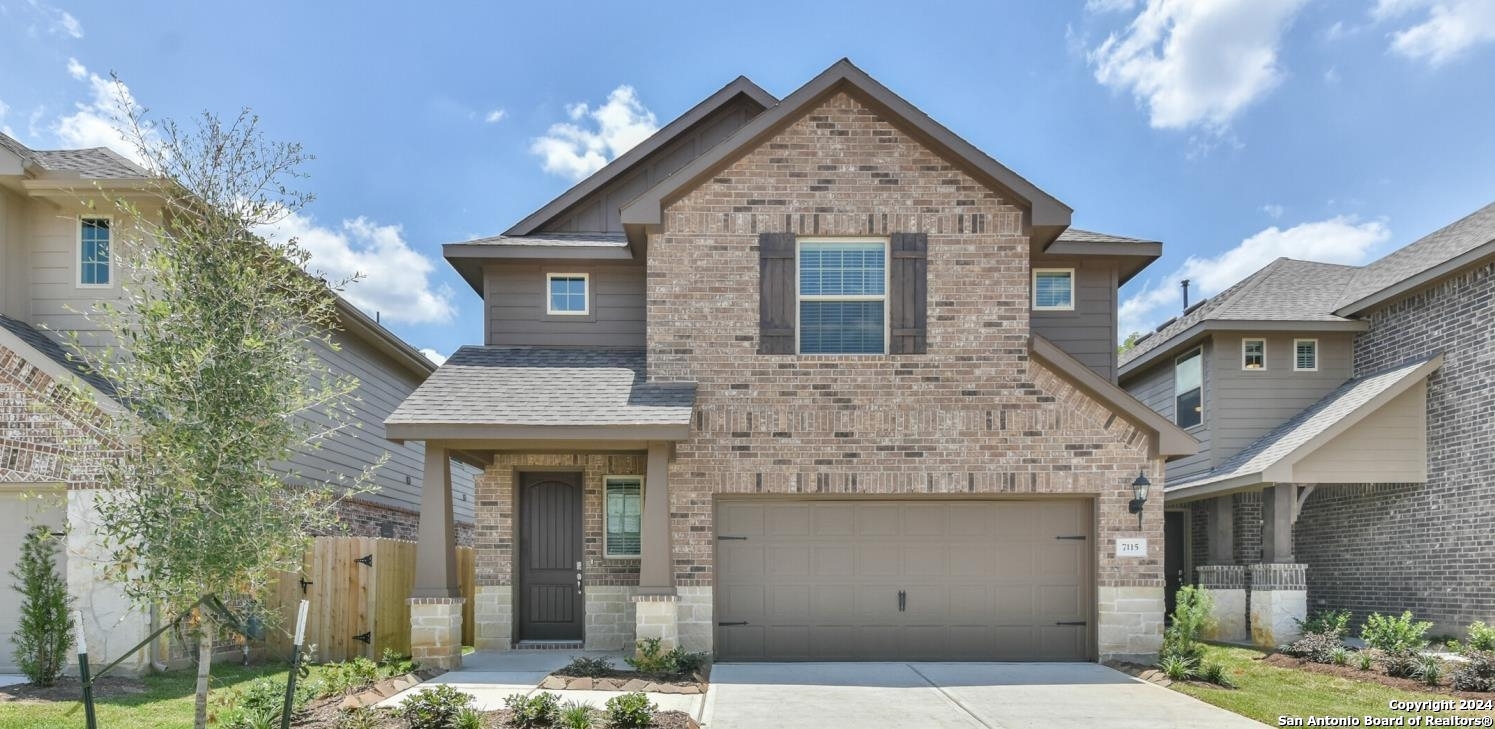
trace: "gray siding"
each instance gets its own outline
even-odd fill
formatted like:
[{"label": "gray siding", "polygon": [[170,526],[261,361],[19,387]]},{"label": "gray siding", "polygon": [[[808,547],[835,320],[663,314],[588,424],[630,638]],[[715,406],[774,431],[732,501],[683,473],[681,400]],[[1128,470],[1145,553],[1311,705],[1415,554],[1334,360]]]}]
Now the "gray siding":
[{"label": "gray siding", "polygon": [[[489,264],[485,269],[486,344],[492,345],[553,346],[645,346],[645,267],[634,265],[600,265],[563,261],[552,264]],[[585,273],[589,275],[589,315],[581,316],[547,314],[547,273]]]},{"label": "gray siding", "polygon": [[698,122],[694,128],[658,150],[625,174],[580,200],[540,229],[549,232],[623,232],[620,217],[620,208],[739,129],[762,110],[756,103],[742,96]]},{"label": "gray siding", "polygon": [[[1260,334],[1227,332],[1213,334],[1213,355],[1205,364],[1214,376],[1213,401],[1216,405],[1211,423],[1216,466],[1320,399],[1353,376],[1353,335],[1348,333],[1320,334]],[[1318,339],[1319,367],[1317,372],[1293,371],[1293,339]],[[1266,338],[1266,370],[1242,371],[1241,340],[1247,338]]]},{"label": "gray siding", "polygon": [[23,321],[29,319],[29,286],[27,282],[30,265],[30,252],[26,242],[27,201],[10,191],[0,188],[0,313]]},{"label": "gray siding", "polygon": [[1071,268],[1075,269],[1075,311],[1032,311],[1031,327],[1037,333],[1049,339],[1066,352],[1111,382],[1116,380],[1116,345],[1117,267],[1114,261],[1094,258],[1035,257],[1031,264],[1033,268]]},{"label": "gray siding", "polygon": [[[1167,462],[1167,479],[1171,481],[1207,471],[1213,466],[1212,419],[1216,411],[1213,395],[1213,374],[1209,365],[1210,345],[1207,340],[1203,345],[1205,358],[1203,371],[1204,381],[1203,389],[1204,417],[1202,424],[1186,431],[1200,443],[1198,454]],[[1125,389],[1150,408],[1170,419],[1174,419],[1174,374],[1173,357],[1136,376],[1125,385]]]}]

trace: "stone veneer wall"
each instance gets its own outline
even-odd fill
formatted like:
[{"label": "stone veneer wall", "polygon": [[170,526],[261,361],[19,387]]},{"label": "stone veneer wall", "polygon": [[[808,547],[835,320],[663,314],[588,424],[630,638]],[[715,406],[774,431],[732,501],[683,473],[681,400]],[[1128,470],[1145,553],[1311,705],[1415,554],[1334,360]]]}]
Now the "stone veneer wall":
[{"label": "stone veneer wall", "polygon": [[[674,578],[681,591],[712,586],[714,495],[721,493],[802,494],[1093,494],[1098,516],[1096,571],[1101,655],[1154,652],[1161,641],[1163,511],[1148,508],[1144,530],[1153,552],[1145,559],[1116,559],[1109,548],[1117,534],[1137,534],[1128,488],[1139,469],[1161,484],[1161,463],[1149,457],[1147,436],[1029,358],[1029,244],[1022,227],[1022,211],[926,148],[854,96],[839,91],[667,207],[661,232],[649,236],[648,345],[651,380],[698,382],[696,423],[670,464]],[[803,236],[884,236],[897,232],[928,232],[928,354],[884,356],[760,356],[758,349],[758,233],[789,230]]]}]

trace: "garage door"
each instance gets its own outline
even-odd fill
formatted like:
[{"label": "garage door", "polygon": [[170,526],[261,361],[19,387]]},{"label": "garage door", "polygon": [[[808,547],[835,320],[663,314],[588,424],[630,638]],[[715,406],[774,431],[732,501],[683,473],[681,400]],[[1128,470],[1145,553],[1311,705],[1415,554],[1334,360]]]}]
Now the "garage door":
[{"label": "garage door", "polygon": [[[47,524],[54,531],[60,531],[64,522],[61,494],[24,497],[20,493],[0,491],[0,674],[19,671],[14,664],[12,636],[18,624],[21,598],[11,585],[16,581],[9,576],[19,557],[21,541],[35,523]],[[65,552],[58,548],[58,569],[65,575]]]},{"label": "garage door", "polygon": [[1092,658],[1091,505],[1083,500],[924,501],[722,500],[717,505],[716,647],[721,660],[1086,660]]}]

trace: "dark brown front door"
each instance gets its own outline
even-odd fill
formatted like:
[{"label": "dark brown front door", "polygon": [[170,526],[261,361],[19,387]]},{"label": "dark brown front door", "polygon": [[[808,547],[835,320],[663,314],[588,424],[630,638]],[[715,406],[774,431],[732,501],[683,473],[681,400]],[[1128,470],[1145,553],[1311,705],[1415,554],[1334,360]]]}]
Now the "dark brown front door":
[{"label": "dark brown front door", "polygon": [[583,602],[579,568],[582,557],[582,498],[581,473],[525,473],[520,476],[521,489],[519,499],[520,516],[519,533],[520,580],[519,639],[540,641],[581,640],[583,636]]},{"label": "dark brown front door", "polygon": [[1184,511],[1165,511],[1165,557],[1164,561],[1165,581],[1165,605],[1166,613],[1170,618],[1176,605],[1176,596],[1179,589],[1186,583],[1185,566],[1185,531],[1186,523]]}]

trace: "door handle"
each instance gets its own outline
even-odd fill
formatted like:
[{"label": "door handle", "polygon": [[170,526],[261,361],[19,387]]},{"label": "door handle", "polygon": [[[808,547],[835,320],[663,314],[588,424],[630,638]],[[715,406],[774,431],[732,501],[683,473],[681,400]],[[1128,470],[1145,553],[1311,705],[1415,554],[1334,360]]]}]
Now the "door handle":
[{"label": "door handle", "polygon": [[900,590],[898,593],[898,612],[906,612],[906,591]]},{"label": "door handle", "polygon": [[576,564],[576,576],[577,594],[582,595],[583,579],[583,563],[579,560]]}]

